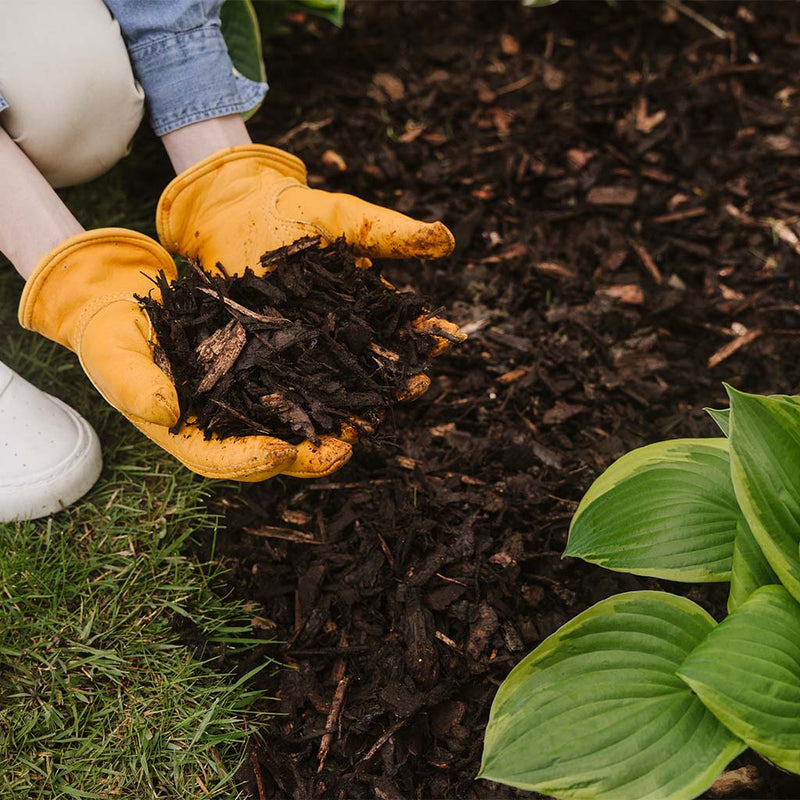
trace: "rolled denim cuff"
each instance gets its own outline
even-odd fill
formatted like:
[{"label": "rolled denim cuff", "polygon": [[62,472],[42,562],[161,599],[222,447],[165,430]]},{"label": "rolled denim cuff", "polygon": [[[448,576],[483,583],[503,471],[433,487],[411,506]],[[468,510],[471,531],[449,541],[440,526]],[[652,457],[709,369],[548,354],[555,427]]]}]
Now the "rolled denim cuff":
[{"label": "rolled denim cuff", "polygon": [[156,135],[162,135],[192,123],[207,119],[250,110],[262,101],[268,89],[268,84],[249,80],[234,69],[218,24],[213,23],[186,31],[172,33],[131,46],[129,53],[135,74],[144,89],[152,126]]}]

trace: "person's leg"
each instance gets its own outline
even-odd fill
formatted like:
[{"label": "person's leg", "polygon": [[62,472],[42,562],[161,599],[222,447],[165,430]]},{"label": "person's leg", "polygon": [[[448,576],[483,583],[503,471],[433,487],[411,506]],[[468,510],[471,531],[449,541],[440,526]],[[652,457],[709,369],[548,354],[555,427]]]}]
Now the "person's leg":
[{"label": "person's leg", "polygon": [[0,3],[0,92],[9,107],[0,112],[0,123],[50,183],[57,187],[88,181],[104,173],[128,152],[131,140],[143,116],[145,96],[134,78],[125,45],[116,22],[101,0],[25,0]]},{"label": "person's leg", "polygon": [[[53,513],[79,499],[96,481],[102,466],[100,448],[97,436],[85,420],[63,403],[33,386],[0,362],[0,522],[35,518]],[[46,252],[82,229],[35,167],[4,130],[0,129],[0,250],[9,258],[23,277],[27,278],[37,262]]]},{"label": "person's leg", "polygon": [[[134,80],[119,29],[100,0],[29,0],[0,4],[0,94],[8,105],[0,114],[0,249],[26,279],[44,253],[83,229],[51,187],[87,181],[103,173],[125,154],[143,113],[143,94]],[[99,440],[87,422],[68,406],[31,385],[0,362],[0,522],[38,518],[55,512],[81,498],[98,479],[102,466]]]}]

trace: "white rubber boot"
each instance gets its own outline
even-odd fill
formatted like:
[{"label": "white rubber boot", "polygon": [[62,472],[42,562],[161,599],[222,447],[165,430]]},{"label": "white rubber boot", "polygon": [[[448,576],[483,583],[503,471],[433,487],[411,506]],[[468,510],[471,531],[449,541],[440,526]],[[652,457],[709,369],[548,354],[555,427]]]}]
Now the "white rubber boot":
[{"label": "white rubber boot", "polygon": [[39,390],[0,362],[0,522],[35,519],[55,513],[80,499],[96,482],[102,467],[100,445],[94,430],[79,414],[61,401]]}]

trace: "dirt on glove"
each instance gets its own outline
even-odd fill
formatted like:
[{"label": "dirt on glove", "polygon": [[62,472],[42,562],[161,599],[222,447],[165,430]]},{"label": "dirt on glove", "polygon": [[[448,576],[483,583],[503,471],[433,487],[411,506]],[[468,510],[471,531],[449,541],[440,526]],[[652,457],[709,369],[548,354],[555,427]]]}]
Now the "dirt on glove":
[{"label": "dirt on glove", "polygon": [[318,444],[321,433],[339,433],[343,421],[355,427],[361,436],[374,434],[388,407],[404,392],[410,379],[424,371],[440,337],[451,340],[453,335],[439,329],[421,331],[411,323],[432,315],[423,298],[413,293],[397,292],[385,282],[375,268],[360,268],[343,239],[321,249],[319,238],[308,237],[262,256],[260,265],[271,271],[262,277],[250,270],[231,278],[219,264],[219,273],[210,274],[191,261],[185,277],[170,283],[162,272],[158,281],[162,302],[149,297],[138,298],[151,320],[158,342],[154,347],[154,360],[172,379],[177,389],[182,423],[190,419],[209,436],[272,435],[295,444],[306,439]]}]

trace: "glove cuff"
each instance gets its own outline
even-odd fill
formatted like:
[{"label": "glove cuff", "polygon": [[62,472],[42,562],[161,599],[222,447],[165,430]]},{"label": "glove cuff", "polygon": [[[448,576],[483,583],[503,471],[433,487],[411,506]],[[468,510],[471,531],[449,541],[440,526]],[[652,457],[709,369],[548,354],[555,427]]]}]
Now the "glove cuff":
[{"label": "glove cuff", "polygon": [[19,324],[24,328],[35,331],[75,352],[86,323],[99,309],[118,299],[131,299],[134,293],[146,295],[155,288],[151,279],[158,270],[163,270],[170,281],[177,277],[177,271],[170,255],[152,238],[124,228],[105,228],[86,232],[70,237],[41,258],[23,289],[18,311]]},{"label": "glove cuff", "polygon": [[[187,201],[178,199],[188,190],[191,199],[202,191],[199,186],[207,176],[213,176],[224,168],[234,177],[241,175],[253,175],[255,171],[268,170],[273,172],[279,177],[284,177],[305,185],[307,173],[305,165],[300,159],[282,150],[266,145],[251,144],[222,149],[204,159],[183,172],[169,183],[162,194],[156,211],[156,225],[160,241],[170,252],[178,252],[182,236],[181,223],[172,224],[171,213],[176,205],[183,206]],[[184,218],[186,213],[178,213],[178,217]]]}]

